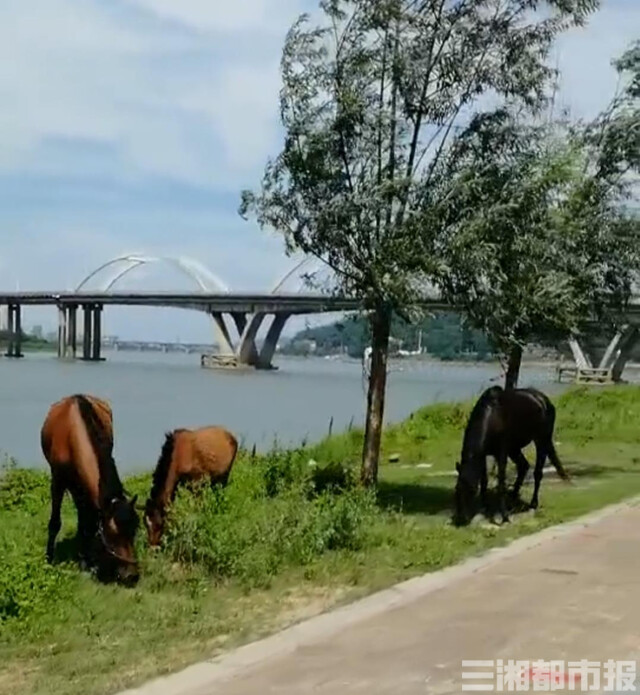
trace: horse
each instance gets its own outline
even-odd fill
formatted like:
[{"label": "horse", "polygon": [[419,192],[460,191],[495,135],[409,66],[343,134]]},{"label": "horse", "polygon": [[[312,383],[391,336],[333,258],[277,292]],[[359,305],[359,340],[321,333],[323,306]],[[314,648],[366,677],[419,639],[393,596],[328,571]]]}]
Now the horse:
[{"label": "horse", "polygon": [[61,528],[61,505],[65,492],[69,491],[77,509],[77,536],[79,548],[80,563],[83,568],[96,567],[99,578],[105,581],[115,580],[126,586],[132,587],[139,581],[139,571],[134,546],[135,535],[139,526],[139,518],[135,509],[136,496],[128,500],[113,459],[113,415],[108,403],[94,396],[78,394],[66,397],[51,406],[41,429],[41,445],[43,453],[51,469],[51,507],[46,554],[48,562],[53,562],[56,538]]},{"label": "horse", "polygon": [[193,430],[182,428],[167,433],[153,477],[151,492],[145,506],[144,522],[147,528],[149,543],[152,547],[158,547],[163,534],[168,505],[173,501],[178,485],[187,482],[193,482],[208,477],[212,485],[226,486],[238,449],[238,443],[234,435],[222,427],[211,426]]},{"label": "horse", "polygon": [[464,434],[461,459],[456,465],[458,476],[455,491],[454,524],[459,525],[469,524],[474,514],[473,508],[478,487],[480,483],[482,506],[487,509],[487,456],[493,456],[498,464],[498,500],[503,523],[508,521],[505,496],[505,477],[507,458],[511,458],[517,467],[517,477],[511,494],[515,500],[519,500],[519,493],[529,468],[529,463],[521,450],[534,441],[536,448],[536,462],[534,472],[534,490],[530,505],[531,510],[539,507],[539,492],[545,462],[548,457],[563,480],[568,481],[569,477],[558,458],[553,442],[556,411],[554,406],[545,394],[532,388],[504,390],[498,385],[486,390],[477,401],[471,413]]}]

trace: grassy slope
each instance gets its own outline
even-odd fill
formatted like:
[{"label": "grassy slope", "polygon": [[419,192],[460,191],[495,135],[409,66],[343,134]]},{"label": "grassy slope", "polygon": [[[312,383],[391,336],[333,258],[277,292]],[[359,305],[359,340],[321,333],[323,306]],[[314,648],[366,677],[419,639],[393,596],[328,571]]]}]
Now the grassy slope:
[{"label": "grassy slope", "polygon": [[[183,495],[181,527],[164,553],[151,555],[140,540],[144,578],[133,592],[99,585],[68,562],[48,569],[42,559],[48,514],[47,479],[32,473],[19,474],[0,499],[0,551],[8,566],[0,580],[0,598],[7,595],[7,585],[22,587],[14,600],[24,616],[0,622],[0,693],[73,695],[110,693],[264,634],[300,618],[422,572],[434,570],[515,538],[640,492],[640,387],[573,391],[557,399],[558,419],[556,434],[559,454],[575,478],[569,487],[549,477],[543,483],[539,513],[521,515],[503,529],[478,525],[458,531],[449,525],[453,465],[459,453],[461,433],[470,405],[435,406],[422,410],[406,422],[388,429],[383,444],[385,455],[400,453],[400,463],[382,466],[379,499],[375,510],[357,506],[331,514],[331,525],[366,526],[366,536],[356,542],[351,536],[334,551],[316,535],[327,530],[318,519],[318,508],[291,493],[242,503],[258,480],[250,462],[240,460],[225,501],[202,529],[215,540],[207,572],[200,559],[192,564],[181,562],[204,512]],[[361,433],[353,432],[324,441],[303,455],[319,462],[358,462]],[[308,528],[290,531],[305,544],[304,549],[279,556],[278,539],[297,511],[310,520]],[[71,552],[74,513],[67,501],[61,547],[62,559]],[[149,481],[145,476],[128,482],[130,489],[146,493]],[[238,562],[219,566],[220,556],[238,547]],[[282,560],[276,567],[268,563],[273,555]]]}]

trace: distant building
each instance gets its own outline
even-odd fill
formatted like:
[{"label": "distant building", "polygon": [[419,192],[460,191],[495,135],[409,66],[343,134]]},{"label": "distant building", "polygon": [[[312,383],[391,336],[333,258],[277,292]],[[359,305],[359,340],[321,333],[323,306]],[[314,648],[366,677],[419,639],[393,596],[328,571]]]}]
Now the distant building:
[{"label": "distant building", "polygon": [[43,339],[44,334],[42,325],[35,325],[32,330],[32,334],[35,338],[39,340]]}]

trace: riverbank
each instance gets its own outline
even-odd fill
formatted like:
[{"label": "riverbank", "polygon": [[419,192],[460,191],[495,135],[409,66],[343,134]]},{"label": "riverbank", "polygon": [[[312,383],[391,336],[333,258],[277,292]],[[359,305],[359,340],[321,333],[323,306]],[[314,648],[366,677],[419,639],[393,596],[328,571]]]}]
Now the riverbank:
[{"label": "riverbank", "polygon": [[[470,403],[430,406],[386,430],[383,442],[384,461],[400,459],[382,466],[378,493],[375,498],[351,485],[350,470],[359,463],[362,433],[357,430],[334,436],[308,449],[275,452],[255,460],[243,453],[235,467],[229,487],[223,494],[179,495],[171,528],[161,554],[148,553],[143,537],[138,540],[144,578],[134,591],[100,586],[71,562],[75,514],[68,500],[64,506],[64,525],[58,548],[59,563],[50,568],[42,561],[48,515],[48,475],[31,471],[12,471],[5,477],[0,494],[0,549],[3,559],[0,581],[0,694],[106,695],[269,633],[298,620],[412,576],[447,566],[477,553],[640,492],[640,387],[626,387],[570,390],[555,400],[558,410],[556,437],[559,455],[574,478],[569,486],[548,475],[543,482],[539,512],[519,514],[503,529],[480,523],[464,530],[449,525],[454,468]],[[145,498],[150,486],[148,474],[126,480],[127,488]]]},{"label": "riverbank", "polygon": [[[49,342],[27,342],[29,341],[21,343],[21,347],[22,353],[26,355],[32,353],[48,353],[52,354],[57,352],[57,344]],[[8,344],[0,342],[0,356],[5,356],[5,353],[8,348]]]}]

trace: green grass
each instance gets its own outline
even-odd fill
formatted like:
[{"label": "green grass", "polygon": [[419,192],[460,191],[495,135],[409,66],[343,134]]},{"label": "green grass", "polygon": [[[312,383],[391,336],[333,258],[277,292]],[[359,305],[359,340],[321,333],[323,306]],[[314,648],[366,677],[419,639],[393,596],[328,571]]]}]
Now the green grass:
[{"label": "green grass", "polygon": [[[57,563],[50,567],[43,561],[49,501],[47,474],[17,469],[8,470],[0,483],[0,694],[106,695],[266,634],[302,618],[415,575],[444,567],[477,553],[640,492],[640,387],[572,390],[555,400],[558,410],[556,437],[560,457],[574,477],[570,486],[550,476],[543,481],[540,511],[518,515],[503,528],[478,524],[459,530],[449,524],[455,463],[470,404],[432,406],[419,411],[402,424],[388,428],[383,442],[384,459],[399,453],[400,462],[381,466],[378,495],[362,492],[354,482],[362,435],[353,431],[300,451],[276,451],[253,460],[246,453],[239,458],[226,491],[182,491],[176,502],[162,552],[149,552],[142,533],[138,541],[143,577],[135,590],[102,586],[73,563],[75,515],[71,502],[65,501]],[[149,475],[126,480],[127,488],[145,498],[150,484]]]}]

